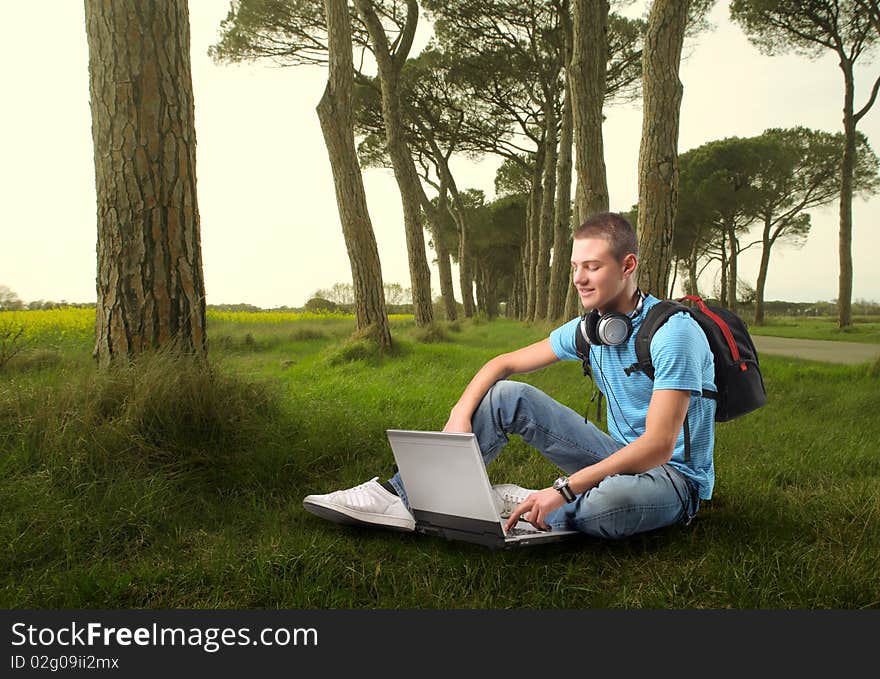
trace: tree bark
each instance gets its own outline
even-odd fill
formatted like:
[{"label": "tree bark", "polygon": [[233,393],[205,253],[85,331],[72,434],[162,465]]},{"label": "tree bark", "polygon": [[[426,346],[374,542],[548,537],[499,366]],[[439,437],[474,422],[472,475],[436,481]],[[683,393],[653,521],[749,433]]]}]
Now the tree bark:
[{"label": "tree bark", "polygon": [[452,200],[450,213],[458,228],[459,236],[459,247],[458,251],[459,263],[459,281],[462,300],[463,312],[466,318],[472,318],[475,312],[475,304],[473,294],[474,281],[473,272],[472,256],[470,252],[470,235],[465,208],[447,160],[442,154],[438,154],[438,170],[444,183],[448,187]]},{"label": "tree bark", "polygon": [[453,280],[451,264],[449,251],[441,243],[440,245],[435,237],[435,249],[437,256],[438,271],[440,280],[441,294],[444,304],[446,320],[451,321],[457,320],[458,311],[454,295]]},{"label": "tree bark", "polygon": [[476,311],[476,305],[473,294],[474,282],[474,263],[470,248],[469,229],[466,216],[461,213],[458,221],[459,233],[459,281],[464,314],[467,319],[473,317]]},{"label": "tree bark", "polygon": [[756,284],[756,289],[754,323],[756,325],[762,325],[764,321],[764,295],[769,266],[771,247],[773,243],[770,236],[771,226],[771,216],[765,214],[762,235],[762,248],[761,259]]},{"label": "tree bark", "polygon": [[328,30],[329,52],[329,72],[327,85],[316,110],[319,118],[333,174],[337,205],[351,269],[355,298],[355,313],[358,331],[364,331],[372,326],[374,339],[382,347],[389,348],[392,342],[385,301],[379,254],[368,210],[361,172],[354,142],[352,101],[353,79],[353,61],[350,18],[345,0],[324,0],[325,12]]},{"label": "tree bark", "polygon": [[720,303],[722,307],[729,308],[728,299],[728,284],[729,276],[727,232],[724,228],[722,235],[720,250],[720,263],[721,267],[720,272],[721,279],[720,286]]},{"label": "tree bark", "polygon": [[582,314],[584,310],[581,304],[580,299],[573,284],[569,285],[566,293],[564,310],[563,315],[563,319],[570,319]]},{"label": "tree bark", "polygon": [[604,95],[606,86],[608,13],[610,8],[607,0],[572,0],[573,29],[573,46],[571,66],[568,76],[568,86],[571,90],[576,156],[578,219],[583,221],[593,214],[608,211],[609,202],[602,133]]},{"label": "tree bark", "polygon": [[669,284],[669,287],[667,295],[667,299],[671,299],[674,294],[674,289],[677,281],[678,269],[678,262],[677,258],[673,258],[672,265],[672,278]]},{"label": "tree bark", "polygon": [[423,206],[427,215],[435,250],[440,281],[441,294],[444,304],[446,319],[454,322],[457,318],[457,309],[454,296],[453,280],[449,253],[442,238],[442,219],[451,219],[451,214],[448,207],[447,186],[441,176],[440,187],[438,195],[438,204],[435,208],[425,196]]},{"label": "tree bark", "polygon": [[523,270],[521,264],[514,267],[513,280],[511,298],[507,308],[507,317],[519,320],[523,320]]},{"label": "tree bark", "polygon": [[853,268],[852,253],[852,215],[853,181],[856,147],[856,121],[854,115],[854,78],[852,61],[841,55],[840,64],[844,73],[845,87],[844,116],[844,131],[845,137],[842,164],[839,217],[839,274],[838,307],[838,326],[842,328],[852,325],[851,308]]},{"label": "tree bark", "polygon": [[680,110],[683,89],[679,77],[679,68],[689,2],[681,0],[654,0],[649,15],[643,54],[643,121],[639,160],[639,180],[638,225],[640,261],[639,282],[643,289],[663,296],[668,287],[678,189],[678,160],[677,156]]},{"label": "tree bark", "polygon": [[538,249],[536,260],[536,294],[535,319],[544,319],[548,317],[547,310],[549,297],[551,248],[554,240],[555,222],[556,179],[558,151],[556,102],[557,98],[557,88],[555,83],[550,87],[546,98],[545,111],[545,155],[544,160],[541,210],[539,226]]},{"label": "tree bark", "polygon": [[728,234],[729,252],[727,267],[728,275],[727,279],[728,285],[728,291],[727,298],[728,306],[731,310],[736,311],[737,301],[738,261],[738,254],[739,242],[735,232],[735,226],[730,226]]},{"label": "tree bark", "polygon": [[417,326],[424,326],[433,321],[430,276],[420,215],[420,179],[406,142],[399,90],[400,73],[411,46],[418,19],[418,5],[416,0],[406,0],[407,18],[404,30],[396,40],[393,54],[383,27],[374,9],[372,0],[355,0],[357,11],[367,28],[378,68],[387,146],[396,180],[400,189],[413,297],[414,317]]},{"label": "tree bark", "polygon": [[498,309],[497,292],[492,279],[492,270],[484,266],[480,266],[477,271],[476,283],[478,302],[481,310],[489,321],[498,317]]},{"label": "tree bark", "polygon": [[[584,313],[584,308],[571,279],[569,279],[568,291],[566,295],[564,317],[569,319],[580,315]],[[582,206],[585,202],[581,197],[583,187],[577,183],[575,190],[573,225],[580,225],[585,220],[582,216]]]},{"label": "tree bark", "polygon": [[570,88],[566,88],[564,100],[558,159],[558,171],[556,188],[553,255],[549,286],[548,319],[559,320],[564,316],[567,290],[571,286],[570,275],[570,260],[572,244],[571,214],[572,149],[573,125]]},{"label": "tree bark", "polygon": [[543,139],[539,144],[535,155],[530,195],[527,212],[527,274],[526,278],[527,292],[527,299],[526,320],[534,320],[537,300],[537,270],[539,254],[540,227],[541,207],[543,199],[543,188],[542,184],[545,153],[545,145]]},{"label": "tree bark", "polygon": [[187,3],[183,0],[167,0],[145,3],[134,0],[85,0],[85,12],[89,57],[90,94],[97,202],[97,305],[94,355],[100,365],[153,348],[173,345],[199,356],[206,356],[205,299],[196,186],[196,144]]},{"label": "tree bark", "polygon": [[698,258],[696,252],[692,251],[688,260],[687,264],[688,278],[685,289],[685,295],[695,295],[699,296],[699,291],[697,267],[697,262]]}]

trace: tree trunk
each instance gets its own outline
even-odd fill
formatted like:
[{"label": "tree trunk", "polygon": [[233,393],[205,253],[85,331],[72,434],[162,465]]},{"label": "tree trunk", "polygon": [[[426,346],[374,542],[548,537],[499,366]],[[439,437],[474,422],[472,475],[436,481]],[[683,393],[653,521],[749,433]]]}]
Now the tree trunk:
[{"label": "tree trunk", "polygon": [[838,303],[838,327],[843,328],[852,324],[851,309],[853,267],[852,254],[852,214],[853,180],[856,146],[856,122],[854,116],[854,79],[852,62],[841,55],[841,67],[844,73],[845,84],[844,125],[845,139],[842,168],[839,216],[839,280]]},{"label": "tree trunk", "polygon": [[727,300],[729,309],[736,311],[737,303],[738,261],[738,239],[735,233],[735,227],[731,225],[728,236],[729,246],[728,269],[728,289]]},{"label": "tree trunk", "polygon": [[541,207],[543,199],[543,188],[542,184],[545,149],[543,140],[539,145],[535,155],[532,177],[532,183],[527,213],[527,252],[528,256],[526,281],[527,287],[527,302],[526,319],[530,321],[534,320],[537,300],[537,265],[538,261]]},{"label": "tree trunk", "polygon": [[573,46],[571,66],[567,81],[572,93],[572,104],[576,158],[578,217],[581,222],[593,214],[607,211],[609,203],[602,133],[604,95],[606,86],[608,17],[609,5],[606,0],[572,0],[573,28]]},{"label": "tree trunk", "polygon": [[570,284],[566,294],[563,318],[570,319],[580,315],[584,312],[580,299],[573,284]]},{"label": "tree trunk", "polygon": [[638,225],[640,261],[639,270],[639,284],[645,290],[663,296],[668,286],[678,188],[678,164],[677,153],[682,86],[678,75],[689,2],[681,0],[654,0],[649,15],[643,54],[643,121],[639,160],[639,182]]},{"label": "tree trunk", "polygon": [[[564,317],[568,319],[578,316],[584,313],[584,308],[572,280],[569,275],[568,291],[566,295]],[[582,206],[585,202],[581,197],[584,188],[578,183],[575,189],[575,194],[573,222],[576,226],[584,222],[582,215]]]},{"label": "tree trunk", "polygon": [[434,248],[437,255],[437,261],[441,292],[444,303],[445,314],[448,321],[455,321],[457,317],[457,309],[454,294],[453,280],[449,253],[442,236],[442,220],[451,218],[448,206],[446,183],[441,179],[438,200],[438,207],[434,208],[428,200],[426,210],[432,229]]},{"label": "tree trunk", "polygon": [[325,12],[328,30],[329,66],[328,83],[316,109],[327,149],[333,175],[338,211],[350,264],[354,290],[356,323],[359,331],[364,331],[372,327],[371,335],[380,347],[390,348],[392,343],[385,301],[379,254],[368,210],[361,172],[354,142],[352,101],[353,79],[353,61],[350,18],[345,0],[325,0]]},{"label": "tree trunk", "polygon": [[427,261],[423,231],[421,226],[419,193],[421,189],[419,176],[407,145],[400,101],[399,82],[401,69],[411,46],[418,18],[418,6],[416,0],[407,0],[407,21],[403,32],[395,41],[396,48],[393,56],[383,27],[373,7],[372,0],[354,0],[358,13],[367,28],[378,68],[382,97],[382,110],[385,127],[387,148],[401,195],[416,326],[428,325],[433,319],[429,266]]},{"label": "tree trunk", "polygon": [[446,197],[446,185],[441,177],[440,184],[440,190],[437,196],[437,205],[432,204],[421,185],[419,185],[419,193],[423,209],[428,221],[428,230],[434,243],[434,251],[437,255],[437,270],[440,275],[440,291],[447,320],[454,321],[457,315],[455,305],[455,295],[452,285],[452,267],[449,262],[449,252],[443,242],[443,219],[452,219]]},{"label": "tree trunk", "polygon": [[479,302],[480,309],[485,315],[488,320],[492,320],[498,317],[498,309],[497,292],[492,279],[492,271],[484,265],[478,268],[477,277],[477,295]]},{"label": "tree trunk", "polygon": [[756,285],[754,325],[762,325],[764,322],[764,295],[767,275],[769,268],[770,254],[772,243],[770,236],[771,226],[771,215],[765,215],[762,236],[762,251]]},{"label": "tree trunk", "polygon": [[572,287],[570,279],[570,259],[572,243],[571,216],[572,145],[572,114],[570,89],[566,88],[563,107],[563,116],[560,137],[554,230],[554,241],[547,318],[559,321],[564,315],[567,290]]},{"label": "tree trunk", "polygon": [[440,155],[438,169],[441,174],[441,180],[448,186],[452,200],[452,208],[450,212],[458,228],[459,234],[459,280],[462,299],[463,311],[466,318],[471,318],[475,312],[475,305],[473,295],[473,282],[472,259],[470,251],[470,235],[465,208],[455,181],[448,166],[447,160]]},{"label": "tree trunk", "polygon": [[554,240],[557,158],[557,121],[556,108],[557,90],[554,77],[554,85],[550,87],[545,104],[545,156],[544,161],[541,211],[539,226],[538,249],[536,261],[536,296],[535,319],[544,319],[548,317],[547,310],[549,297],[551,248]]},{"label": "tree trunk", "polygon": [[167,0],[145,3],[134,0],[85,0],[85,12],[89,57],[90,94],[97,202],[97,305],[94,355],[100,365],[153,348],[173,345],[200,356],[206,355],[205,299],[196,186],[196,152],[188,12],[185,0]]},{"label": "tree trunk", "polygon": [[698,275],[697,270],[698,258],[696,252],[692,251],[689,259],[687,263],[688,271],[688,279],[687,286],[685,289],[685,294],[690,295],[699,295]]},{"label": "tree trunk", "polygon": [[519,320],[521,320],[522,298],[522,267],[518,265],[514,267],[514,269],[511,298],[507,308],[507,317]]},{"label": "tree trunk", "polygon": [[453,278],[449,251],[444,246],[438,245],[436,250],[437,254],[438,271],[440,280],[441,293],[443,300],[446,320],[451,321],[457,320],[458,311],[454,295]]},{"label": "tree trunk", "polygon": [[[464,314],[466,318],[470,318],[474,316],[476,312],[476,303],[474,297],[474,272],[475,264],[470,249],[468,227],[466,219],[462,219],[460,223],[459,258],[459,283],[461,292]],[[464,236],[465,240],[461,241]]]}]

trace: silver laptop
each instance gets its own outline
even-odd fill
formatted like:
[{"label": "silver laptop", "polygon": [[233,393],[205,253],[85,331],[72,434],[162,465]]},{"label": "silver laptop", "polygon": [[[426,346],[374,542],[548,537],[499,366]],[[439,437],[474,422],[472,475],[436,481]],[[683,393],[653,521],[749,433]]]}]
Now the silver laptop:
[{"label": "silver laptop", "polygon": [[572,530],[541,531],[525,521],[520,520],[509,532],[504,529],[506,521],[501,518],[478,445],[474,434],[396,430],[386,430],[416,523],[416,530],[426,534],[481,544],[496,549],[526,546],[563,540],[580,534]]}]

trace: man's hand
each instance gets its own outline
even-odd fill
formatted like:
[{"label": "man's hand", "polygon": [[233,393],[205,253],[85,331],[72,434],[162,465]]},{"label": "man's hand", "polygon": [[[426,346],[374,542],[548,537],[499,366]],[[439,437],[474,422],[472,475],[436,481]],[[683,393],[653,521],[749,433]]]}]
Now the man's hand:
[{"label": "man's hand", "polygon": [[545,521],[547,516],[553,511],[565,505],[565,500],[560,493],[551,487],[533,493],[527,497],[525,501],[516,507],[510,516],[505,526],[505,530],[509,530],[516,524],[521,516],[538,529],[547,530],[551,527]]},{"label": "man's hand", "polygon": [[454,409],[450,414],[450,416],[442,431],[449,432],[468,433],[472,431],[471,426],[471,420],[470,416],[466,417],[460,417]]}]

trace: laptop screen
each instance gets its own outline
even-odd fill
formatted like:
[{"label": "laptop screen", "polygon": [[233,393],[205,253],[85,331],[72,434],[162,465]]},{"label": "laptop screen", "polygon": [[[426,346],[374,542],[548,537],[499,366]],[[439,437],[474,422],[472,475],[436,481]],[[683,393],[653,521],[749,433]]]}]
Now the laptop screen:
[{"label": "laptop screen", "polygon": [[388,430],[387,434],[404,484],[409,502],[414,511],[457,516],[502,523],[492,496],[492,490],[474,434],[393,430]]}]

